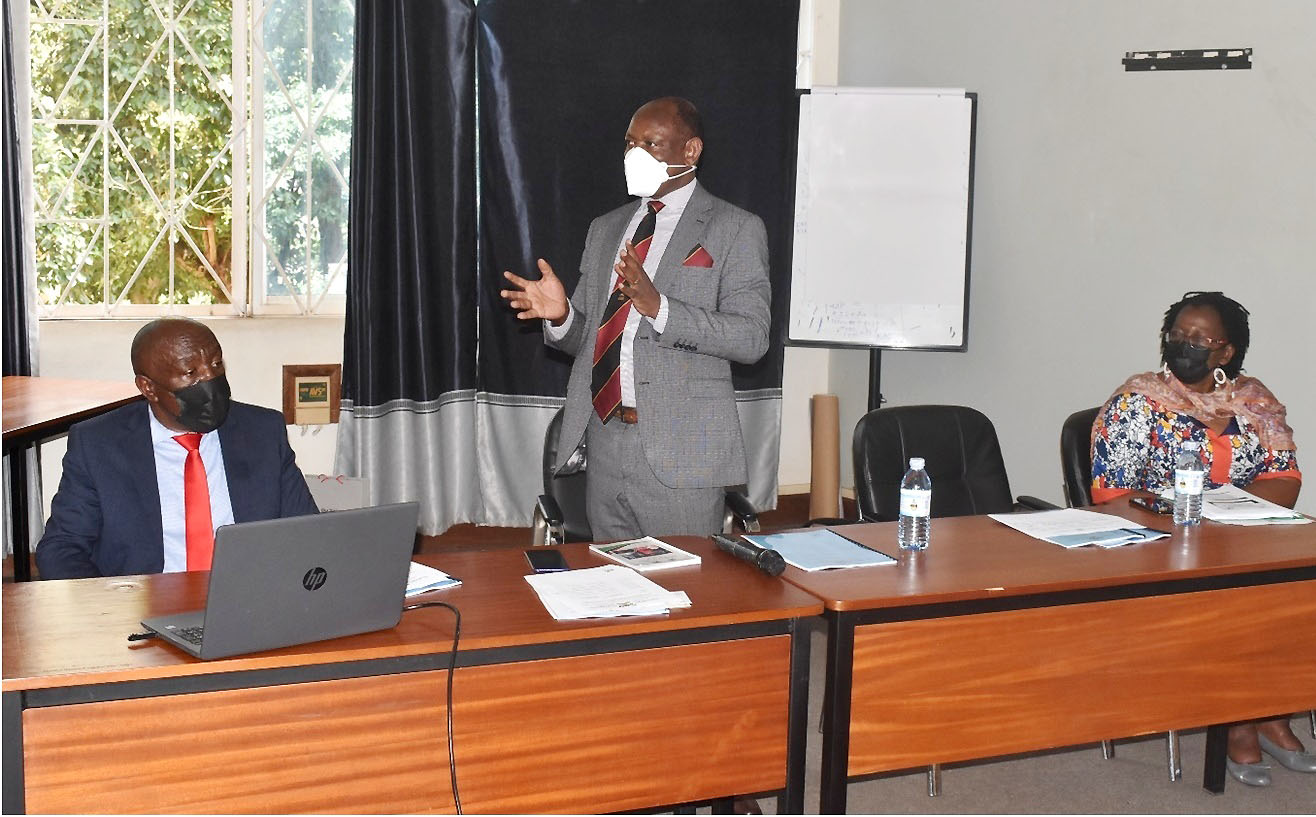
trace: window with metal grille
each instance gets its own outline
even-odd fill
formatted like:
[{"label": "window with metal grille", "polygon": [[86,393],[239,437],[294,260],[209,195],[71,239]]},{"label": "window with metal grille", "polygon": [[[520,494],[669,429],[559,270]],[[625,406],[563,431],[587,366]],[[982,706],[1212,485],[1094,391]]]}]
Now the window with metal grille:
[{"label": "window with metal grille", "polygon": [[127,317],[160,314],[341,313],[345,288],[354,3],[344,0],[31,0],[32,151],[39,308],[43,317]]}]

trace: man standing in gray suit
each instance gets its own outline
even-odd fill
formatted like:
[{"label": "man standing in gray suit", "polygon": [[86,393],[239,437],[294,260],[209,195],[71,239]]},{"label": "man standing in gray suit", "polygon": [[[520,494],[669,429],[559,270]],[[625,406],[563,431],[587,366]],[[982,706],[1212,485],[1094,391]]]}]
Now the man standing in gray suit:
[{"label": "man standing in gray suit", "polygon": [[522,320],[543,319],[546,343],[574,356],[558,450],[560,469],[583,440],[588,452],[587,511],[594,538],[603,541],[646,535],[710,534],[721,529],[725,487],[746,482],[746,462],[729,363],[754,363],[767,351],[770,316],[767,238],[761,219],[706,192],[694,176],[703,147],[702,122],[693,104],[670,96],[647,102],[633,115],[626,133],[625,174],[629,193],[642,199],[594,219],[586,238],[578,284],[570,300],[549,263],[539,258],[539,281],[503,273],[515,288],[501,293]]}]

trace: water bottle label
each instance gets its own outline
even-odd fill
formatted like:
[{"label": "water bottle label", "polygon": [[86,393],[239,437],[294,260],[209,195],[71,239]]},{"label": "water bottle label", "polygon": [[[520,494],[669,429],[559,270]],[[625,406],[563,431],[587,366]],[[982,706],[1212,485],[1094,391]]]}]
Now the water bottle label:
[{"label": "water bottle label", "polygon": [[918,489],[900,489],[900,513],[905,516],[922,518],[930,516],[931,491]]},{"label": "water bottle label", "polygon": [[1203,493],[1205,473],[1201,471],[1175,470],[1175,493],[1190,495],[1199,495]]}]

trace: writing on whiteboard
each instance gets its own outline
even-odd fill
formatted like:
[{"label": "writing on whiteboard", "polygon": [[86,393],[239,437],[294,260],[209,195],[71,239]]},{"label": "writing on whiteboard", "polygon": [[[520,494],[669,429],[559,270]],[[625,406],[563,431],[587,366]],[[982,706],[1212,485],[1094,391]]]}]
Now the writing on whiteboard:
[{"label": "writing on whiteboard", "polygon": [[961,329],[962,311],[959,305],[911,305],[844,303],[809,303],[802,309],[793,309],[789,334],[794,339],[806,338],[818,342],[904,348],[935,346],[958,346],[962,344]]}]

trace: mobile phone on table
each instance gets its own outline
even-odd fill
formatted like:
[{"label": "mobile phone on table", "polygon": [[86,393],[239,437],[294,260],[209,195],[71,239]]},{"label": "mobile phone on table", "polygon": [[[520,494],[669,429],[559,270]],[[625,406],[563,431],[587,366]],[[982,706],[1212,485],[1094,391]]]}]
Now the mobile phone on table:
[{"label": "mobile phone on table", "polygon": [[551,549],[525,550],[526,558],[533,570],[537,573],[545,573],[567,571],[569,567],[560,551]]},{"label": "mobile phone on table", "polygon": [[1161,497],[1135,497],[1130,500],[1132,505],[1157,514],[1165,515],[1169,515],[1173,514],[1174,508],[1173,502]]}]

